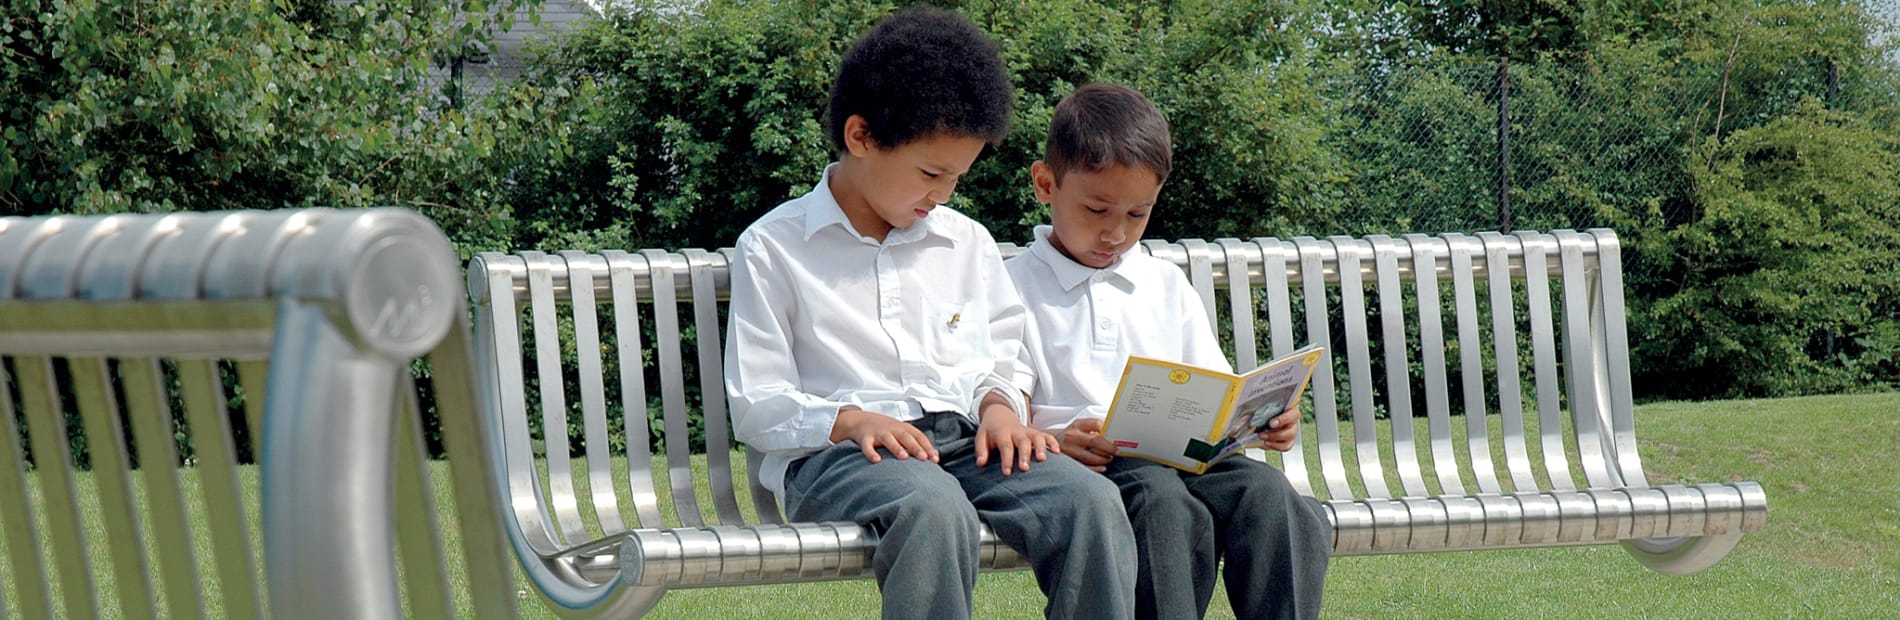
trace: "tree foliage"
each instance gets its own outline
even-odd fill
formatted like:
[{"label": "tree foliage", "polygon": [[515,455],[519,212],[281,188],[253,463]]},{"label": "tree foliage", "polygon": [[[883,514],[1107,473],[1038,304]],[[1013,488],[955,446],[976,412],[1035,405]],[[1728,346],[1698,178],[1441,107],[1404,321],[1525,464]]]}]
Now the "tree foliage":
[{"label": "tree foliage", "polygon": [[501,195],[511,169],[524,159],[557,156],[568,126],[558,118],[572,90],[526,84],[500,89],[474,105],[454,106],[440,69],[464,49],[511,25],[518,0],[463,0],[451,3],[206,0],[201,2],[9,0],[0,34],[0,143],[0,214],[137,212],[307,206],[401,205],[428,212],[461,237],[500,239],[491,219],[507,213]]}]

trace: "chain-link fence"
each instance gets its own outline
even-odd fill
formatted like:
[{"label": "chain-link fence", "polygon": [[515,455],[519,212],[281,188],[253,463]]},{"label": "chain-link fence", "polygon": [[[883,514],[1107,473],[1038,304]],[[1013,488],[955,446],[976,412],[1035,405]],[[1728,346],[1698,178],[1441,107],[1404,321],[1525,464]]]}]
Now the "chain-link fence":
[{"label": "chain-link fence", "polygon": [[1435,62],[1369,68],[1331,89],[1346,124],[1334,139],[1356,169],[1351,203],[1403,228],[1385,233],[1567,228],[1617,225],[1622,217],[1656,216],[1673,223],[1689,216],[1689,149],[1711,139],[1788,114],[1805,95],[1836,103],[1843,98],[1840,72],[1823,59],[1801,66],[1715,66],[1680,64],[1668,68],[1610,69],[1588,63]]}]

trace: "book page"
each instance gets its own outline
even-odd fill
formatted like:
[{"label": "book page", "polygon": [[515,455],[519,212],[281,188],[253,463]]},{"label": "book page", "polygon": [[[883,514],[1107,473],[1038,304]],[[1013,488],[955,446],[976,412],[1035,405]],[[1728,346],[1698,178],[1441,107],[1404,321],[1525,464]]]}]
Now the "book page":
[{"label": "book page", "polygon": [[1234,409],[1220,442],[1222,450],[1209,461],[1216,461],[1246,449],[1263,445],[1257,434],[1267,430],[1269,422],[1288,407],[1296,404],[1322,356],[1323,350],[1318,347],[1309,347],[1253,371],[1244,377]]},{"label": "book page", "polygon": [[1132,356],[1110,409],[1105,434],[1118,447],[1120,457],[1146,458],[1192,471],[1200,471],[1220,450],[1214,446],[1215,431],[1237,379],[1229,374]]}]

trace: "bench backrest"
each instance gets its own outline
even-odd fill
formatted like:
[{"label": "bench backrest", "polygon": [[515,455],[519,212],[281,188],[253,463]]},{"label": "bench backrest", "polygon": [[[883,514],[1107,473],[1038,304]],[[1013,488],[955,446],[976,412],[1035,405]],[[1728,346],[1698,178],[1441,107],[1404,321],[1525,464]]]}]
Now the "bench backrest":
[{"label": "bench backrest", "polygon": [[[460,597],[479,617],[513,617],[512,572],[497,523],[499,494],[480,461],[488,443],[474,411],[465,311],[453,250],[433,223],[409,211],[378,209],[354,211],[311,210],[90,217],[0,218],[0,480],[0,576],[13,590],[10,603],[0,599],[0,618],[97,618],[102,607],[128,617],[265,617],[359,618],[453,617]],[[453,491],[449,505],[438,505],[426,464],[411,359],[431,355],[435,401],[440,409]],[[438,511],[458,515],[463,544],[458,554],[444,548]],[[452,593],[448,574],[457,555],[466,563],[468,589]],[[85,446],[90,474],[72,460],[76,444]],[[181,458],[175,439],[189,436],[190,459]]]},{"label": "bench backrest", "polygon": [[[1302,490],[1323,500],[1647,486],[1635,447],[1618,241],[1611,231],[1572,232],[1348,238],[1146,242],[1143,250],[1183,267],[1242,370],[1307,343],[1330,343],[1330,355],[1311,387],[1313,420],[1295,451],[1265,458],[1281,465]],[[510,506],[520,548],[546,556],[630,529],[781,521],[778,506],[750,476],[759,456],[733,463],[721,355],[730,251],[481,254],[468,265],[469,289],[476,308],[479,363],[494,390],[483,397],[503,427]],[[692,453],[705,453],[703,483],[695,485]],[[612,462],[625,458],[628,477],[620,481]],[[661,466],[648,444],[654,436],[665,455]],[[529,441],[535,426],[545,431],[543,447]],[[1003,243],[1006,257],[1022,249]]]}]

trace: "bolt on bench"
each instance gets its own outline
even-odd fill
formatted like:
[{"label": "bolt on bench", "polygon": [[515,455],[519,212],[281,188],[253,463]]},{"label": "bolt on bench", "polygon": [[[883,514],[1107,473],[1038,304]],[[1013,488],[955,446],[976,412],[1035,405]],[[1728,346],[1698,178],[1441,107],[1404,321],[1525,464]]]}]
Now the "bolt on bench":
[{"label": "bolt on bench", "polygon": [[[1146,242],[1142,249],[1184,268],[1242,371],[1308,342],[1329,344],[1329,358],[1314,379],[1301,444],[1287,454],[1258,455],[1281,466],[1301,490],[1320,500],[1335,528],[1334,554],[1347,555],[1621,543],[1643,565],[1668,574],[1696,573],[1722,559],[1744,534],[1764,528],[1767,496],[1757,483],[1650,484],[1637,454],[1619,244],[1612,231],[1540,233]],[[669,589],[867,577],[874,533],[851,523],[786,523],[774,498],[751,478],[761,455],[734,462],[722,380],[723,311],[730,251],[480,254],[467,265],[484,418],[501,441],[495,475],[505,479],[503,529],[540,594],[568,612],[644,613]],[[988,571],[1024,568],[1020,558],[985,530],[982,555]],[[666,464],[657,467],[648,444],[657,438]],[[701,473],[691,454],[704,453]],[[625,459],[624,480],[613,463]],[[1022,250],[1003,243],[1006,257]]]}]

